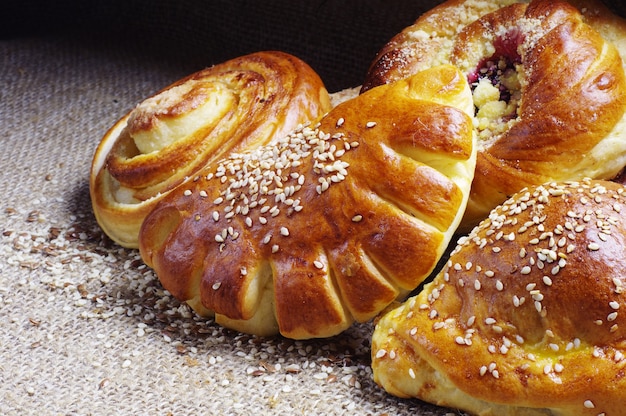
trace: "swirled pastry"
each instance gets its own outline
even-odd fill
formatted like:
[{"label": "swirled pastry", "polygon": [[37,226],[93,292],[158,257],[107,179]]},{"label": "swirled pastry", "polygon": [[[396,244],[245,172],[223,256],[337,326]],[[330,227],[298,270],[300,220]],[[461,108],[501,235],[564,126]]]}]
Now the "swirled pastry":
[{"label": "swirled pastry", "polygon": [[179,185],[187,177],[192,176],[209,162],[223,157],[231,151],[238,151],[266,144],[274,135],[283,136],[300,124],[316,120],[330,109],[330,99],[321,79],[306,63],[286,53],[269,51],[246,55],[200,71],[173,84],[143,102],[121,119],[106,133],[96,150],[92,164],[90,183],[92,204],[98,223],[110,237],[123,246],[136,247],[140,225],[147,214],[161,198]]},{"label": "swirled pastry", "polygon": [[419,294],[385,315],[376,325],[372,346],[374,379],[391,393],[403,397],[415,397],[444,406],[461,409],[477,415],[625,415],[626,383],[624,376],[626,364],[626,221],[623,210],[626,206],[626,188],[613,182],[585,180],[579,182],[551,183],[521,191],[499,206],[456,247],[444,269]]},{"label": "swirled pastry", "polygon": [[553,180],[579,180],[585,177],[608,179],[616,175],[626,163],[626,80],[622,56],[626,58],[626,23],[596,1],[574,1],[570,4],[563,1],[534,0],[528,3],[510,0],[483,1],[473,0],[449,0],[431,10],[391,40],[380,52],[370,69],[363,86],[363,91],[378,85],[395,81],[423,69],[444,63],[454,64],[467,76],[472,88],[475,107],[475,126],[479,137],[477,168],[471,196],[462,227],[468,231],[493,208],[519,189]]},{"label": "swirled pastry", "polygon": [[161,200],[145,220],[140,232],[140,252],[145,262],[155,270],[163,286],[177,298],[190,304],[199,314],[215,314],[218,324],[257,335],[281,334],[294,339],[331,336],[343,331],[355,321],[368,321],[395,300],[417,287],[436,265],[460,221],[468,197],[475,164],[474,136],[471,123],[472,101],[467,81],[454,67],[448,66],[421,73],[391,86],[383,86],[339,104],[317,124],[301,128],[262,147],[246,152],[235,153],[209,166]]}]

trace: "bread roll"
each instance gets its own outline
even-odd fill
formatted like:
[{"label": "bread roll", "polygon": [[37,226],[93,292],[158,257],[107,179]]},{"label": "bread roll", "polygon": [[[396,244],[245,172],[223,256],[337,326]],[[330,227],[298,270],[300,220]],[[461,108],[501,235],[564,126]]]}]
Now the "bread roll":
[{"label": "bread roll", "polygon": [[472,101],[467,81],[454,67],[446,66],[415,75],[392,86],[383,86],[339,104],[317,124],[302,127],[257,149],[232,154],[217,163],[212,163],[162,199],[144,221],[140,235],[140,251],[145,263],[154,268],[163,286],[179,300],[188,302],[199,314],[216,316],[216,321],[226,327],[259,335],[279,334],[294,339],[335,336],[356,321],[368,321],[396,299],[404,297],[432,272],[459,224],[466,204],[475,165],[475,142],[471,123]]},{"label": "bread roll", "polygon": [[478,415],[599,415],[616,416],[625,414],[626,384],[624,373],[626,366],[626,240],[626,188],[613,182],[584,180],[579,182],[551,183],[521,191],[497,208],[454,249],[446,266],[418,295],[384,315],[377,324],[373,335],[372,354],[375,380],[392,394],[403,397],[416,397],[435,404],[456,408]]},{"label": "bread roll", "polygon": [[570,4],[563,1],[536,0],[529,2],[506,0],[485,1],[467,0],[449,0],[431,10],[395,37],[382,49],[370,68],[362,90],[397,80],[426,68],[445,63],[456,65],[467,77],[472,86],[476,110],[474,122],[479,138],[477,168],[471,196],[462,227],[467,231],[510,195],[522,188],[550,181],[579,180],[586,177],[608,179],[616,175],[626,163],[626,80],[622,56],[626,58],[626,23],[597,1],[574,1]]},{"label": "bread roll", "polygon": [[105,134],[96,150],[92,164],[90,182],[91,199],[96,218],[104,231],[116,242],[125,247],[137,247],[139,228],[146,215],[160,199],[210,162],[223,157],[230,152],[261,146],[275,136],[283,136],[300,124],[316,120],[330,109],[330,99],[321,79],[308,65],[295,57],[281,52],[268,51],[246,55],[200,71],[173,84],[143,102],[122,118]]}]

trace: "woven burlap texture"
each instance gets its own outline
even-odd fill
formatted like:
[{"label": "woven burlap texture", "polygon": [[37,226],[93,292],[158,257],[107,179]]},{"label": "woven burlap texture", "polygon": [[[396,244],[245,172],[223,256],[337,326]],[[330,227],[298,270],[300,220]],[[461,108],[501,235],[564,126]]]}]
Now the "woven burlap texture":
[{"label": "woven burlap texture", "polygon": [[[280,338],[261,339],[222,329],[209,320],[200,319],[165,293],[151,270],[143,266],[137,251],[120,248],[103,235],[94,219],[89,199],[88,178],[91,159],[98,141],[114,122],[148,95],[209,63],[188,50],[161,56],[157,47],[144,48],[146,42],[119,42],[124,38],[96,37],[53,31],[45,34],[14,36],[0,41],[0,209],[0,414],[7,415],[275,415],[446,415],[452,411],[389,396],[372,381],[370,365],[370,324],[356,325],[342,335],[329,339],[297,342]],[[353,66],[350,79],[335,83],[335,87],[352,87],[357,81],[354,75],[366,71],[364,54],[359,59],[345,60]],[[329,65],[339,65],[336,54]],[[326,64],[317,56],[317,67]]]}]

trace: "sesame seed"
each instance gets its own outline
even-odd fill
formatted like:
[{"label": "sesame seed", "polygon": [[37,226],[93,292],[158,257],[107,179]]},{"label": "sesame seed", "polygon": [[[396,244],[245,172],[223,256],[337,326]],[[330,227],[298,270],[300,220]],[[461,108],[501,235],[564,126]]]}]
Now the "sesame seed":
[{"label": "sesame seed", "polygon": [[341,117],[337,120],[336,125],[336,127],[340,127],[344,124],[345,120],[343,117]]},{"label": "sesame seed", "polygon": [[314,266],[318,269],[324,269],[324,263],[320,262],[322,261],[315,260],[314,262]]},{"label": "sesame seed", "polygon": [[280,230],[280,234],[283,236],[289,236],[289,231],[287,227],[281,227]]},{"label": "sesame seed", "polygon": [[358,222],[362,221],[363,217],[362,215],[358,215],[358,214],[352,217],[352,219],[353,222]]},{"label": "sesame seed", "polygon": [[221,282],[217,282],[213,284],[212,287],[213,290],[218,290],[220,288],[221,284]]},{"label": "sesame seed", "polygon": [[189,196],[193,193],[192,192],[191,190],[185,190],[183,194],[185,195],[183,196]]},{"label": "sesame seed", "polygon": [[366,127],[368,128],[372,128],[376,126],[377,123],[373,121],[370,121],[366,123]]},{"label": "sesame seed", "polygon": [[590,400],[585,400],[583,404],[585,408],[591,409],[595,408],[595,404]]},{"label": "sesame seed", "polygon": [[376,358],[379,359],[384,357],[387,353],[388,352],[384,349],[379,349],[376,354]]},{"label": "sesame seed", "polygon": [[615,301],[611,301],[609,304],[609,305],[612,309],[617,310],[620,308],[620,304],[619,303]]},{"label": "sesame seed", "polygon": [[596,251],[600,249],[600,246],[596,243],[592,243],[588,244],[587,248],[592,251]]}]

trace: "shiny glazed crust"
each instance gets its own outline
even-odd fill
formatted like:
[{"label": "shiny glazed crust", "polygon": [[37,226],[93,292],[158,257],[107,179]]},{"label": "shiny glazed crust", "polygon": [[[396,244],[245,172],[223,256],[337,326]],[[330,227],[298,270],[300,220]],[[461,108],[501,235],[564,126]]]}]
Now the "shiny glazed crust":
[{"label": "shiny glazed crust", "polygon": [[[570,2],[541,0],[528,3],[508,0],[485,1],[471,0],[450,0],[433,9],[391,40],[381,51],[372,64],[363,86],[363,92],[377,85],[392,82],[434,65],[449,63],[459,67],[473,84],[474,100],[477,108],[475,122],[479,137],[477,168],[471,196],[461,229],[468,231],[495,207],[521,188],[554,180],[579,180],[584,178],[609,179],[615,176],[626,163],[626,79],[622,57],[626,57],[626,23],[597,1],[575,1]],[[488,98],[478,80],[486,76],[479,71],[486,68],[493,64],[502,78],[491,92],[495,97]],[[506,95],[501,94],[496,88],[504,88]]]},{"label": "shiny glazed crust", "polygon": [[375,380],[391,393],[403,397],[412,397],[482,415],[624,415],[626,354],[626,260],[626,188],[613,182],[586,180],[578,183],[550,183],[519,192],[496,209],[457,246],[443,270],[416,296],[388,313],[378,322],[373,336],[372,355]]},{"label": "shiny glazed crust", "polygon": [[345,330],[355,320],[366,322],[399,297],[404,297],[431,273],[459,224],[467,200],[475,163],[475,146],[470,115],[472,110],[471,95],[466,80],[454,67],[448,66],[421,73],[391,86],[383,86],[339,104],[317,125],[296,129],[292,133],[252,151],[232,154],[218,163],[213,163],[161,200],[145,220],[140,233],[140,251],[145,262],[155,270],[164,287],[180,300],[187,301],[199,314],[215,313],[218,324],[257,335],[281,334],[291,338],[327,337]]},{"label": "shiny glazed crust", "polygon": [[300,124],[316,120],[330,109],[330,98],[320,78],[306,63],[286,53],[270,51],[243,56],[195,73],[171,85],[143,102],[122,118],[105,134],[96,150],[91,167],[90,190],[93,208],[100,226],[116,242],[127,247],[137,247],[139,228],[145,217],[158,201],[183,181],[209,163],[229,153],[266,144],[272,137],[285,135]]}]

